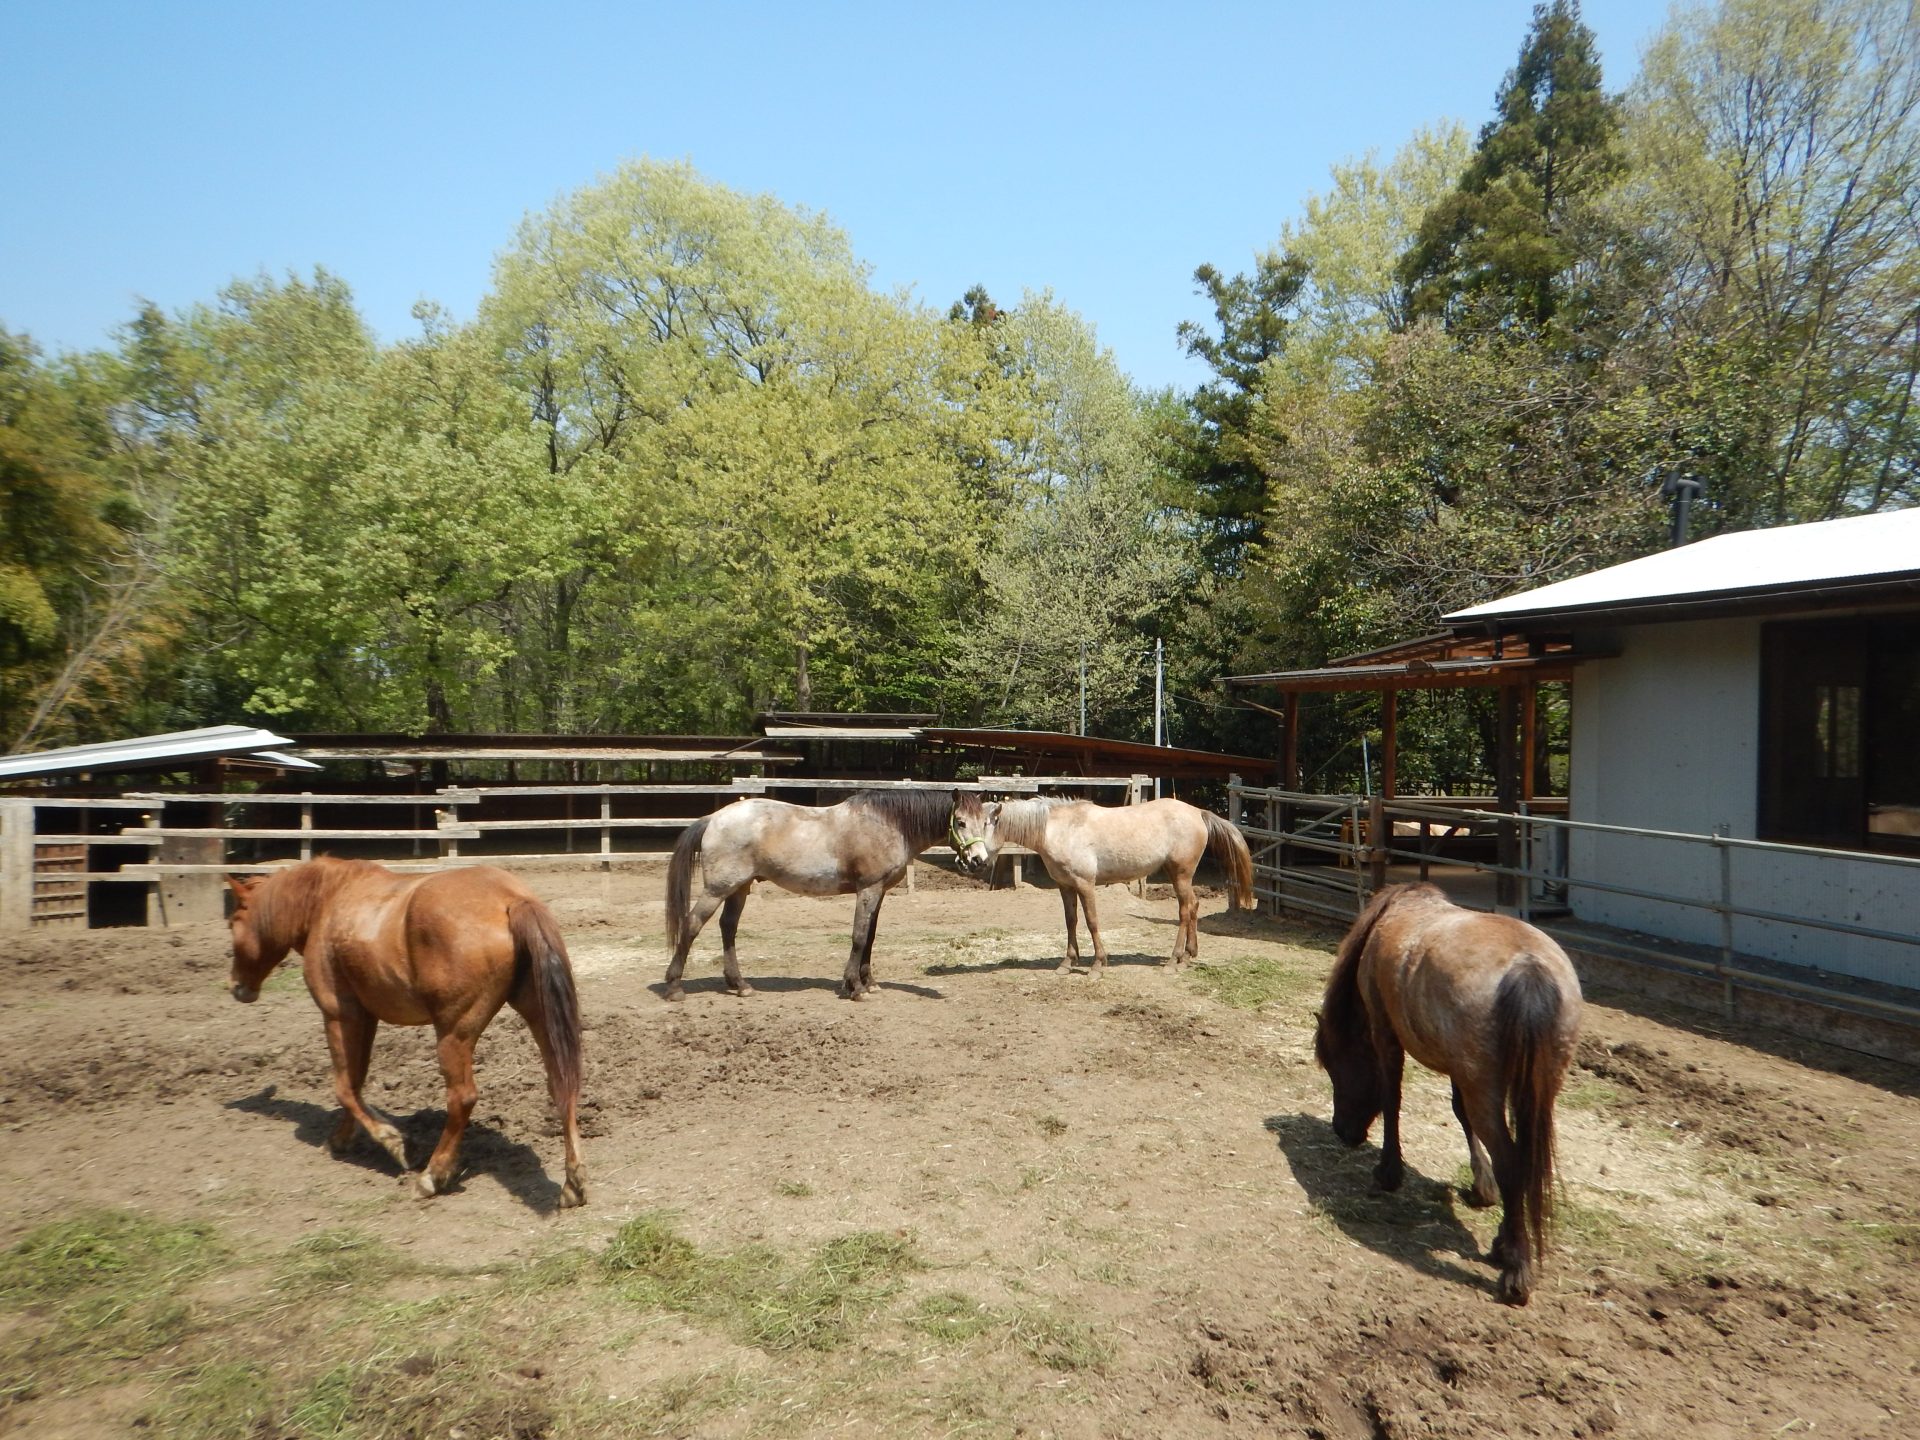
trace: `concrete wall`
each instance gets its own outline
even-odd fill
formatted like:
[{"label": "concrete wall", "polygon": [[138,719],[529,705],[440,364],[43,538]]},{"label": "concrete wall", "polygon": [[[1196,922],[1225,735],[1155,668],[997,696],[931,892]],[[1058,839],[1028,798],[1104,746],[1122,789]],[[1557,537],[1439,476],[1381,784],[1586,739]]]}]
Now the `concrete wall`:
[{"label": "concrete wall", "polygon": [[[1619,658],[1583,665],[1573,682],[1570,810],[1575,821],[1704,834],[1722,826],[1732,837],[1756,838],[1758,796],[1760,700],[1760,621],[1723,620],[1626,627],[1602,637],[1620,650]],[[1734,903],[1754,909],[1831,919],[1920,937],[1920,871],[1880,863],[1734,851],[1730,862]],[[1692,898],[1711,899],[1719,895],[1721,857],[1715,846],[1575,831],[1569,849],[1571,876]],[[1735,924],[1734,947],[1743,953],[1920,989],[1920,947],[1742,919]],[[1713,912],[1587,890],[1574,885],[1570,900],[1578,917],[1666,938],[1713,945],[1720,941],[1719,919]]]}]

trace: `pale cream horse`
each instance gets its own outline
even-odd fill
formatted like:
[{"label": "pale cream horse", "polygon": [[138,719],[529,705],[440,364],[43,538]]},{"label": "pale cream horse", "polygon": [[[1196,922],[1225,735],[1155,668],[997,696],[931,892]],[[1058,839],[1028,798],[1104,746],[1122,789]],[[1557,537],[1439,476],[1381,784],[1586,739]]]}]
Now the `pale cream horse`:
[{"label": "pale cream horse", "polygon": [[1083,909],[1095,952],[1093,974],[1105,969],[1109,953],[1100,932],[1095,900],[1096,886],[1142,879],[1165,867],[1179,900],[1179,922],[1169,964],[1176,967],[1198,956],[1198,901],[1191,881],[1202,856],[1210,851],[1229,879],[1230,903],[1249,909],[1253,903],[1251,856],[1240,830],[1215,814],[1171,797],[1119,808],[1052,796],[988,803],[984,809],[984,837],[987,869],[1003,844],[1021,845],[1035,852],[1060,889],[1068,938],[1060,972],[1068,972],[1079,958],[1076,909]]},{"label": "pale cream horse", "polygon": [[976,863],[981,802],[975,791],[898,790],[862,792],[835,806],[807,807],[761,797],[740,799],[690,826],[678,840],[667,878],[666,925],[672,956],[665,978],[666,999],[683,999],[682,976],[691,944],[717,909],[720,915],[725,983],[735,995],[751,995],[754,989],[741,977],[735,946],[738,921],[753,880],[768,880],[798,894],[857,896],[850,953],[841,994],[856,1001],[873,994],[871,952],[883,895],[904,876],[917,854],[945,838],[965,864]]}]

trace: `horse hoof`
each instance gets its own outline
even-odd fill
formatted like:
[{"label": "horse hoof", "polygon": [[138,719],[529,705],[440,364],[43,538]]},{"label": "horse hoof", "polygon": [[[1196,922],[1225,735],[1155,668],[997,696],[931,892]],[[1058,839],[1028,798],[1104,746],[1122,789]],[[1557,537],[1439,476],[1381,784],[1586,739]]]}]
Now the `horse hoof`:
[{"label": "horse hoof", "polygon": [[1469,1187],[1461,1193],[1463,1200],[1470,1206],[1477,1209],[1487,1209],[1499,1202],[1496,1194],[1484,1193],[1476,1187]]},{"label": "horse hoof", "polygon": [[575,1176],[569,1178],[563,1187],[558,1202],[559,1208],[564,1209],[582,1206],[586,1200],[586,1193],[583,1178]]},{"label": "horse hoof", "polygon": [[1394,1192],[1400,1188],[1404,1179],[1404,1167],[1382,1165],[1375,1168],[1374,1177],[1376,1187],[1385,1192]]},{"label": "horse hoof", "polygon": [[436,1182],[430,1172],[422,1170],[413,1177],[412,1190],[417,1199],[425,1200],[434,1198],[437,1192]]},{"label": "horse hoof", "polygon": [[743,982],[737,986],[731,988],[731,993],[738,998],[745,998],[750,997],[757,993],[754,987],[750,984]]},{"label": "horse hoof", "polygon": [[667,987],[664,997],[667,1002],[679,1002],[684,1000],[685,996],[684,989],[678,984]]},{"label": "horse hoof", "polygon": [[1531,1296],[1531,1288],[1530,1279],[1523,1279],[1511,1272],[1501,1274],[1498,1289],[1498,1297],[1501,1303],[1517,1307],[1524,1307],[1529,1303]]}]

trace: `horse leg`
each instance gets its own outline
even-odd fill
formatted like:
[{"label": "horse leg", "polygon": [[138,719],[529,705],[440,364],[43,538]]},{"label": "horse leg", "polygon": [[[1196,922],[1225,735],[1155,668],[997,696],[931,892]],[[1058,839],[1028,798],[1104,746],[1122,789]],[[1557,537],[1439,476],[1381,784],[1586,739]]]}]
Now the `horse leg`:
[{"label": "horse leg", "polygon": [[[342,1030],[348,1066],[348,1079],[352,1092],[357,1096],[363,1093],[378,1025],[377,1017],[365,1012],[358,1012],[351,1018],[342,1016]],[[351,1145],[359,1125],[351,1111],[344,1109],[327,1142],[328,1149],[336,1155],[342,1153]]]},{"label": "horse leg", "polygon": [[874,900],[861,955],[860,980],[863,995],[878,999],[872,976],[872,952],[877,932],[878,918],[887,890],[883,885]]},{"label": "horse leg", "polygon": [[1190,962],[1197,957],[1197,898],[1193,890],[1191,870],[1184,871],[1174,868],[1170,874],[1178,902],[1178,922],[1173,953],[1167,964],[1177,968],[1183,961]]},{"label": "horse leg", "polygon": [[1499,1267],[1498,1297],[1504,1304],[1527,1305],[1532,1291],[1532,1251],[1529,1238],[1527,1191],[1520,1150],[1508,1130],[1498,1086],[1487,1085],[1465,1098],[1477,1134],[1482,1138],[1489,1153],[1490,1166],[1503,1208],[1502,1222],[1487,1255],[1488,1262]]},{"label": "horse leg", "polygon": [[1095,952],[1095,958],[1092,973],[1096,975],[1103,973],[1107,965],[1108,951],[1099,929],[1095,900],[1095,887],[1091,881],[1078,881],[1079,901],[1086,918],[1087,926]]},{"label": "horse leg", "polygon": [[1374,1173],[1375,1182],[1381,1190],[1391,1192],[1399,1189],[1405,1177],[1400,1137],[1400,1114],[1405,1053],[1389,1027],[1376,1026],[1373,1039],[1379,1056],[1383,1110],[1382,1154]]},{"label": "horse leg", "polygon": [[720,928],[723,945],[723,971],[728,989],[737,996],[744,997],[755,993],[753,987],[741,978],[735,942],[739,920],[751,885],[742,887],[726,897],[720,911]]},{"label": "horse leg", "polygon": [[566,1181],[558,1201],[559,1208],[571,1208],[585,1203],[586,1193],[584,1164],[581,1158],[577,1120],[578,1092],[563,1093],[555,1069],[555,1060],[545,1020],[544,1001],[537,985],[523,985],[510,1001],[526,1022],[539,1051],[562,1122],[565,1148]]},{"label": "horse leg", "polygon": [[359,1058],[363,1053],[370,1056],[373,1033],[373,1018],[354,1001],[325,1016],[325,1026],[331,1059],[336,1097],[346,1113],[330,1138],[330,1147],[339,1150],[342,1129],[350,1141],[355,1122],[405,1170],[407,1166],[403,1136],[391,1122],[367,1109],[359,1094],[367,1062]]},{"label": "horse leg", "polygon": [[863,963],[869,951],[880,900],[885,893],[882,887],[870,886],[857,892],[849,957],[843,977],[842,997],[852,1000],[861,1000],[864,994],[862,986]]},{"label": "horse leg", "polygon": [[1497,1202],[1498,1194],[1491,1163],[1486,1147],[1476,1134],[1469,1118],[1460,1084],[1457,1080],[1452,1083],[1452,1104],[1455,1115],[1465,1135],[1469,1152],[1473,1181],[1466,1195],[1468,1202],[1478,1208],[1486,1208]]},{"label": "horse leg", "polygon": [[414,1178],[415,1195],[426,1200],[450,1187],[460,1142],[477,1099],[477,1088],[474,1083],[472,1061],[478,1030],[470,1032],[464,1024],[440,1033],[437,1053],[447,1092],[447,1118],[441,1137],[427,1164]]},{"label": "horse leg", "polygon": [[1065,914],[1066,934],[1066,948],[1064,958],[1056,970],[1060,973],[1070,973],[1079,956],[1077,939],[1078,917],[1077,910],[1078,902],[1077,891],[1069,884],[1064,884],[1059,888]]},{"label": "horse leg", "polygon": [[675,1001],[683,999],[682,977],[691,946],[701,930],[722,903],[721,898],[702,894],[690,907],[687,929],[671,960],[665,977],[666,999]]}]

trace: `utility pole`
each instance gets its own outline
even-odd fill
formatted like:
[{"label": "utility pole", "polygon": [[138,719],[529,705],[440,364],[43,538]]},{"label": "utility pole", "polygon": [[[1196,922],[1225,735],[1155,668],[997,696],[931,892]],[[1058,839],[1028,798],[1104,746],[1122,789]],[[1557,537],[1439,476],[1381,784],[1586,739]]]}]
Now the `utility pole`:
[{"label": "utility pole", "polygon": [[[1156,638],[1156,671],[1154,705],[1154,744],[1161,747],[1165,745],[1164,708],[1164,642],[1162,638]],[[1161,798],[1161,779],[1156,773],[1155,784],[1155,798]]]},{"label": "utility pole", "polygon": [[1079,643],[1079,734],[1084,738],[1087,733],[1086,694],[1086,643],[1084,639]]}]

